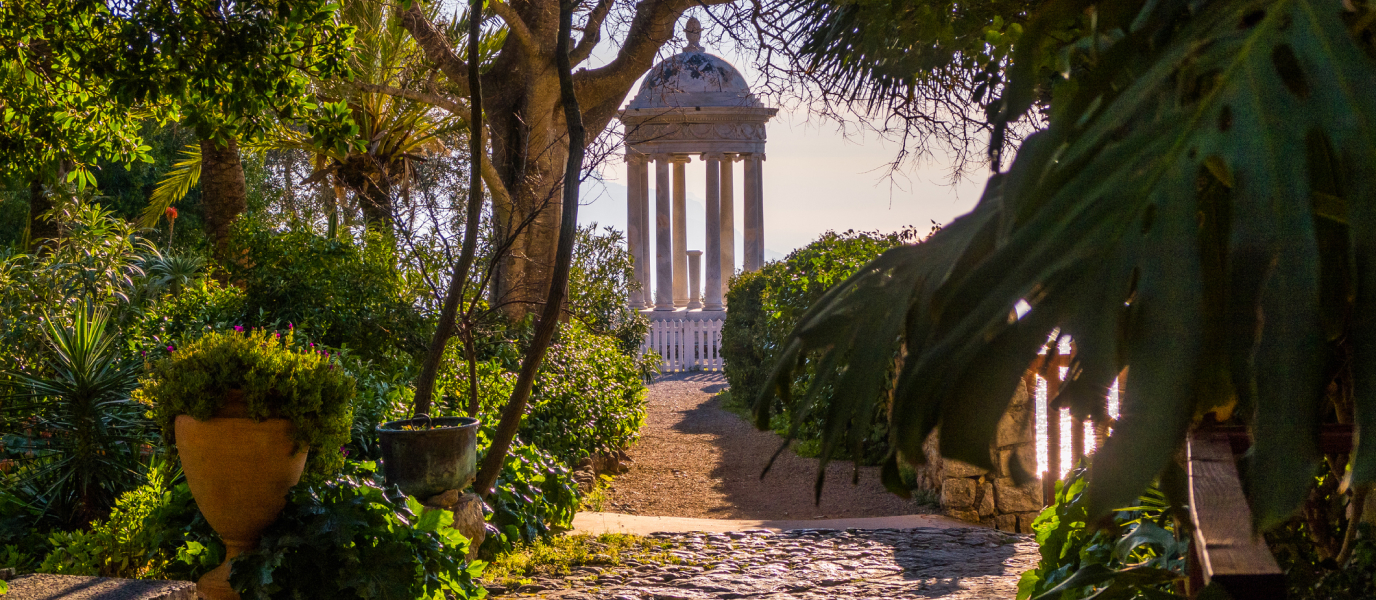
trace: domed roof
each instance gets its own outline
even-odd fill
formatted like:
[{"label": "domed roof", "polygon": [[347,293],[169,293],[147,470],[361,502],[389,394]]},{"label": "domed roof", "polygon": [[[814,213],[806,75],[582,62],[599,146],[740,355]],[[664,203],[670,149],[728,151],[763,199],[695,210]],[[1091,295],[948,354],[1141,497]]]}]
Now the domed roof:
[{"label": "domed roof", "polygon": [[704,107],[762,107],[761,102],[751,94],[744,78],[736,68],[720,57],[707,53],[699,43],[701,27],[696,18],[690,18],[684,30],[690,43],[681,52],[659,63],[650,69],[633,100],[627,107],[631,109]]}]

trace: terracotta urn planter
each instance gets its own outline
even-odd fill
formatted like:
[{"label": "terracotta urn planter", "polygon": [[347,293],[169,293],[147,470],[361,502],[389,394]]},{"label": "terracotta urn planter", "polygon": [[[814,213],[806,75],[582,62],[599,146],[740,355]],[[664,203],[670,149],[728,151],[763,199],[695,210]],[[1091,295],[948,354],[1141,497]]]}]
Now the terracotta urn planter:
[{"label": "terracotta urn planter", "polygon": [[199,421],[185,414],[175,418],[175,440],[190,490],[206,520],[222,538],[227,549],[225,562],[202,577],[197,584],[198,596],[215,600],[239,600],[239,595],[229,586],[230,560],[255,547],[264,529],[274,521],[285,506],[287,491],[301,479],[308,452],[293,452],[294,425],[289,419],[269,419],[259,422],[233,415],[242,414],[242,404],[232,404],[207,421]]}]

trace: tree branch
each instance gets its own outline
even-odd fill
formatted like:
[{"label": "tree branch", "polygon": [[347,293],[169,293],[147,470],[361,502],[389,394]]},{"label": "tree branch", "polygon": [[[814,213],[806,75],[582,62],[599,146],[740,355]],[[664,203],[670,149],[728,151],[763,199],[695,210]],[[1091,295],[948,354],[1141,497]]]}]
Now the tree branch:
[{"label": "tree branch", "polygon": [[472,123],[471,112],[466,106],[439,94],[406,89],[384,85],[364,83],[353,84],[361,91],[368,93],[377,93],[428,104],[444,109],[467,123]]},{"label": "tree branch", "polygon": [[506,22],[510,33],[514,36],[527,52],[533,55],[541,54],[533,33],[519,15],[512,7],[501,0],[489,0],[489,5],[493,11]]},{"label": "tree branch", "polygon": [[[471,112],[466,106],[439,94],[375,84],[358,83],[354,85],[361,91],[369,93],[379,93],[414,101],[427,103],[447,111],[466,123],[472,123]],[[511,202],[510,195],[506,187],[491,160],[482,160],[481,165],[481,176],[484,183],[488,188],[494,202],[509,206]],[[487,134],[485,126],[483,135],[485,146]]]},{"label": "tree branch", "polygon": [[613,0],[600,0],[589,15],[580,40],[570,54],[570,64],[579,64],[587,59],[596,45],[601,40],[601,28],[613,4]]},{"label": "tree branch", "polygon": [[412,35],[422,49],[427,59],[439,68],[446,76],[458,95],[464,96],[468,95],[467,72],[467,64],[456,55],[446,39],[428,18],[421,11],[418,2],[402,13],[402,24]]},{"label": "tree branch", "polygon": [[692,7],[728,4],[735,0],[644,0],[639,5],[626,36],[626,41],[613,61],[602,67],[590,70],[581,70],[574,75],[581,104],[588,106],[601,105],[614,95],[624,95],[631,85],[652,66],[659,49],[672,38],[674,25],[683,12]]}]

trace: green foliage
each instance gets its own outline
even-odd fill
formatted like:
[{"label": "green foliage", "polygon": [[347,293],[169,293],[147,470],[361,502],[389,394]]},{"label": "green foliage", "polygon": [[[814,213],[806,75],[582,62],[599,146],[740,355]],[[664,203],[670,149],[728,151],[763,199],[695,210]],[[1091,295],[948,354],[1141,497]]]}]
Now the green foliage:
[{"label": "green foliage", "polygon": [[289,492],[287,506],[277,521],[265,531],[258,548],[232,561],[230,583],[246,600],[351,598],[389,600],[443,600],[447,598],[483,598],[487,591],[476,583],[485,563],[464,561],[470,542],[452,527],[453,515],[448,511],[423,509],[417,501],[399,494],[388,494],[374,481],[373,464],[350,463],[351,468],[338,478],[328,481],[300,483]]},{"label": "green foliage", "polygon": [[353,30],[334,21],[334,6],[322,0],[287,3],[244,1],[226,13],[211,2],[141,3],[115,9],[103,3],[27,0],[0,6],[0,74],[6,81],[0,88],[0,113],[6,135],[0,138],[0,172],[36,172],[61,159],[77,161],[71,178],[83,187],[96,181],[88,166],[99,160],[150,160],[138,134],[140,122],[151,111],[162,119],[184,118],[202,138],[259,135],[277,119],[309,118],[318,134],[328,138],[333,124],[308,89],[311,76],[346,76],[345,55]]},{"label": "green foliage", "polygon": [[244,322],[245,293],[237,287],[224,285],[211,278],[202,278],[187,283],[177,292],[165,296],[159,304],[142,314],[127,336],[126,343],[133,347],[140,347],[157,351],[186,339],[200,335],[208,330],[227,330],[236,324]]},{"label": "green foliage", "polygon": [[644,564],[682,564],[684,560],[670,552],[678,544],[667,540],[620,533],[595,534],[569,534],[520,545],[513,551],[496,558],[484,571],[483,580],[512,590],[536,577],[549,578],[566,578],[574,575],[573,569],[583,566],[621,566],[632,560]]},{"label": "green foliage", "polygon": [[[780,355],[777,381],[790,382],[792,366],[802,357],[849,367],[822,372],[845,410],[829,415],[827,427],[856,434],[853,418],[873,409],[871,392],[892,379],[883,358],[902,344],[907,354],[893,394],[893,444],[902,457],[919,457],[924,440],[939,426],[942,455],[989,468],[988,442],[1027,366],[1054,329],[1075,339],[1077,378],[1061,388],[1062,399],[1076,414],[1104,420],[1103,390],[1128,366],[1121,418],[1093,464],[1087,495],[1090,515],[1102,515],[1138,496],[1170,460],[1194,420],[1207,412],[1236,413],[1254,435],[1248,494],[1261,529],[1283,522],[1307,495],[1319,458],[1317,443],[1326,386],[1341,366],[1328,361],[1338,343],[1351,344],[1359,436],[1376,435],[1376,327],[1376,269],[1376,207],[1371,201],[1376,184],[1376,97],[1354,91],[1376,87],[1371,6],[1354,4],[1350,13],[1310,0],[1214,0],[1201,3],[1128,1],[1102,4],[1052,3],[1028,23],[1014,51],[1004,98],[996,107],[996,133],[1049,96],[1049,128],[1026,139],[1008,171],[993,176],[976,208],[918,246],[889,251],[831,292],[802,319]],[[1358,442],[1350,479],[1355,486],[1376,481],[1376,438]],[[1031,307],[1020,319],[1013,309],[1021,300]]]},{"label": "green foliage", "polygon": [[[794,251],[783,260],[769,263],[758,272],[742,274],[733,279],[727,298],[730,309],[723,329],[722,354],[726,362],[725,375],[738,402],[753,402],[764,395],[769,370],[781,354],[785,340],[800,318],[828,290],[886,250],[918,241],[916,229],[906,228],[889,234],[848,231],[841,233],[829,231],[807,246]],[[817,398],[809,408],[796,408],[780,401],[773,405],[777,415],[767,426],[814,445],[822,439],[821,416],[827,413],[830,390],[822,389],[808,392]],[[884,455],[886,423],[877,402],[870,420],[876,424],[866,437],[866,447],[853,455],[873,462]],[[799,395],[809,387],[816,369],[830,367],[810,361],[795,372],[792,387]],[[853,452],[856,448],[848,445],[843,451]]]},{"label": "green foliage", "polygon": [[424,292],[407,281],[397,268],[391,245],[377,232],[368,232],[361,243],[318,235],[307,230],[276,231],[247,218],[239,221],[227,255],[241,257],[224,266],[227,276],[245,291],[245,311],[250,321],[244,325],[281,326],[291,323],[324,345],[349,348],[366,358],[383,361],[397,352],[413,356],[424,350],[430,332],[427,323],[417,312],[411,299]]},{"label": "green foliage", "polygon": [[636,354],[649,328],[649,320],[638,312],[629,308],[626,301],[632,289],[640,286],[635,280],[632,259],[624,244],[624,233],[609,226],[599,233],[596,222],[578,229],[571,266],[568,293],[569,311],[591,331],[616,337],[624,354],[631,355]]},{"label": "green foliage", "polygon": [[108,323],[108,310],[85,308],[77,312],[70,327],[49,319],[43,329],[48,344],[47,361],[43,369],[0,374],[0,420],[4,456],[14,467],[3,475],[4,486],[22,502],[37,509],[39,520],[52,519],[64,527],[77,527],[105,515],[121,493],[138,484],[142,450],[152,441],[152,428],[129,397],[136,384],[140,364],[122,357]]},{"label": "green foliage", "polygon": [[211,332],[170,352],[169,356],[154,363],[133,397],[151,408],[149,414],[161,428],[170,445],[175,442],[173,422],[178,415],[188,415],[200,421],[211,418],[230,401],[228,391],[238,391],[248,415],[252,419],[285,418],[294,421],[297,449],[310,449],[309,470],[325,475],[340,467],[344,461],[340,450],[349,440],[355,382],[326,352],[293,347],[293,334],[272,333],[259,329],[244,333]]},{"label": "green foliage", "polygon": [[[559,338],[550,346],[536,378],[527,414],[520,430],[520,437],[572,466],[589,455],[625,449],[637,438],[646,416],[646,389],[639,360],[623,354],[615,338],[591,333],[575,321],[561,328]],[[499,411],[490,412],[495,418]]]},{"label": "green foliage", "polygon": [[46,217],[53,220],[62,236],[50,251],[37,254],[0,255],[0,346],[6,349],[3,368],[31,370],[46,344],[42,323],[48,316],[65,320],[83,304],[107,307],[113,324],[121,326],[138,315],[151,295],[148,290],[149,280],[142,268],[146,259],[158,252],[134,228],[97,204],[89,194],[79,195],[62,187],[57,207]]},{"label": "green foliage", "polygon": [[1369,494],[1352,494],[1353,490],[1341,491],[1341,476],[1334,476],[1333,466],[1343,472],[1345,459],[1341,456],[1334,456],[1335,462],[1324,461],[1307,500],[1302,515],[1265,534],[1266,543],[1286,576],[1289,598],[1303,600],[1371,598],[1376,595],[1376,543],[1373,537],[1376,533],[1369,520],[1370,516],[1353,503],[1362,503]]},{"label": "green foliage", "polygon": [[37,570],[43,573],[150,579],[174,579],[195,580],[222,562],[224,555],[223,545],[201,515],[187,485],[168,463],[150,468],[145,485],[121,495],[108,519],[93,523],[90,529],[51,533],[48,541],[52,548]]},{"label": "green foliage", "polygon": [[1085,494],[1085,468],[1078,467],[1056,485],[1055,502],[1041,513],[1033,523],[1041,558],[1036,568],[1024,573],[1019,580],[1017,599],[1039,598],[1070,600],[1085,598],[1178,598],[1177,593],[1183,592],[1185,561],[1189,539],[1177,540],[1169,503],[1153,486],[1134,506],[1113,511],[1112,528],[1090,529]]},{"label": "green foliage", "polygon": [[[491,530],[482,547],[483,556],[489,557],[513,550],[517,544],[528,543],[547,538],[556,531],[569,528],[579,505],[578,491],[568,467],[538,447],[517,440],[506,455],[501,472],[487,501],[493,511],[488,517],[489,525],[497,531]],[[486,453],[488,432],[483,430],[480,442],[482,453]]]}]

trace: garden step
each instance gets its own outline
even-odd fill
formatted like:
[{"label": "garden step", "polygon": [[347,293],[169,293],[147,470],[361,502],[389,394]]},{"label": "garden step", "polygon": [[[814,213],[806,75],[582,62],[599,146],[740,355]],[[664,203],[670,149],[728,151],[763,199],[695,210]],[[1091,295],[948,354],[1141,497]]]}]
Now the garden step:
[{"label": "garden step", "polygon": [[47,574],[33,574],[17,578],[9,582],[9,593],[4,596],[6,600],[196,600],[196,583],[189,581],[146,580]]}]

